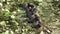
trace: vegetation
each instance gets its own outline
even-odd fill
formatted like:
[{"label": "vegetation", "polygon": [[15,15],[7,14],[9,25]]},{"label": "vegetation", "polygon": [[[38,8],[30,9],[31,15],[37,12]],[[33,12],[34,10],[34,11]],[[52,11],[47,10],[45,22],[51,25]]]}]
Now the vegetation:
[{"label": "vegetation", "polygon": [[34,34],[38,32],[36,31],[32,28],[31,27],[32,24],[27,23],[28,18],[26,16],[25,10],[18,6],[17,4],[21,4],[31,2],[39,5],[36,5],[38,13],[40,14],[41,20],[42,20],[44,25],[50,29],[52,30],[52,34],[60,34],[60,0],[0,0],[0,34]]}]

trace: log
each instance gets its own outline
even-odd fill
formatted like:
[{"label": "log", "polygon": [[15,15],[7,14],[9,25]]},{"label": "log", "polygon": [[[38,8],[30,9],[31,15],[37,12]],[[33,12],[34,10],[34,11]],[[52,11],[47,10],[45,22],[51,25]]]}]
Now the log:
[{"label": "log", "polygon": [[25,3],[27,4],[23,4],[23,7],[26,11],[27,16],[29,19],[28,23],[34,23],[34,26],[31,28],[35,28],[39,31],[37,32],[42,32],[43,30],[44,34],[47,34],[44,32],[48,32],[46,33],[51,34],[51,31],[42,24],[41,19],[39,16],[39,15],[36,8],[35,7],[33,3]]}]

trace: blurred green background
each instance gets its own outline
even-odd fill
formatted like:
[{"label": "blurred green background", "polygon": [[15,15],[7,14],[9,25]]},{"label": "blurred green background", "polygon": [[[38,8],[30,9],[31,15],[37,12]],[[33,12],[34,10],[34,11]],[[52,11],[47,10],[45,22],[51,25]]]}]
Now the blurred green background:
[{"label": "blurred green background", "polygon": [[31,27],[32,24],[27,23],[28,18],[26,16],[25,10],[19,7],[17,4],[29,3],[30,2],[39,4],[37,6],[38,13],[39,13],[41,18],[44,23],[45,26],[52,30],[52,34],[60,34],[60,0],[0,0],[0,34],[34,34],[38,32],[36,31],[34,31]]}]

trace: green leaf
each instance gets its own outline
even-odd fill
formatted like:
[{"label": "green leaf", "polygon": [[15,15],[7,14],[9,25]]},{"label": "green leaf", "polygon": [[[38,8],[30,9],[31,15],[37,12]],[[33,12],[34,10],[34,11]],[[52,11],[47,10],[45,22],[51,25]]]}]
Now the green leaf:
[{"label": "green leaf", "polygon": [[3,16],[8,17],[9,16],[9,12],[5,11],[3,15]]}]

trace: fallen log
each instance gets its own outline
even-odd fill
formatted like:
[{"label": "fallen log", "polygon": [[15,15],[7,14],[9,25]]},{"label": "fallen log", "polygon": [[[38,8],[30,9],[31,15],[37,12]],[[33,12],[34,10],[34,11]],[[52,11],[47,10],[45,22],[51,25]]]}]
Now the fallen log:
[{"label": "fallen log", "polygon": [[33,3],[25,3],[27,4],[23,4],[22,6],[26,11],[27,15],[29,19],[28,23],[34,23],[34,26],[31,28],[36,28],[40,34],[42,34],[43,31],[43,34],[47,34],[45,33],[51,34],[51,30],[50,30],[43,25],[40,18],[36,8],[35,7]]}]

